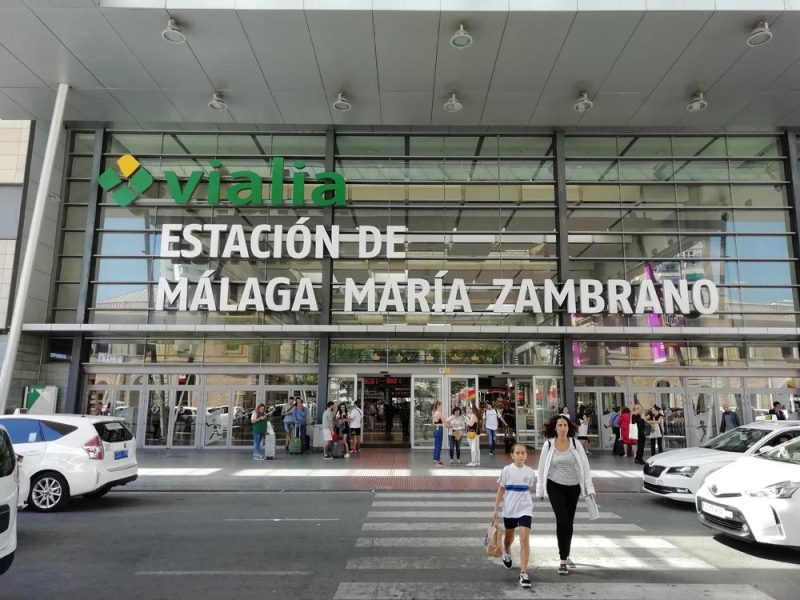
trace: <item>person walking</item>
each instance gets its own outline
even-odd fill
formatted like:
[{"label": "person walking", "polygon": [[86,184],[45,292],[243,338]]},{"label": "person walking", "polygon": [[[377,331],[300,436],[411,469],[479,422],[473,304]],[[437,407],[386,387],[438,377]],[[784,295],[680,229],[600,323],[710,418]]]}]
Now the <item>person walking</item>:
[{"label": "person walking", "polygon": [[619,418],[621,436],[625,450],[625,457],[633,457],[633,446],[637,443],[636,439],[630,437],[631,413],[630,409],[626,406],[624,406],[621,411],[620,420]]},{"label": "person walking", "polygon": [[322,416],[323,455],[323,459],[328,460],[334,459],[331,453],[333,441],[334,425],[333,410],[334,402],[330,401],[326,405],[326,409]]},{"label": "person walking", "polygon": [[477,406],[472,406],[470,414],[466,421],[467,436],[471,457],[471,461],[465,466],[471,466],[475,467],[480,466],[480,450],[479,443],[480,423],[479,412]]},{"label": "person walking", "polygon": [[565,415],[558,415],[546,422],[545,431],[546,441],[540,454],[536,492],[536,496],[542,500],[547,495],[556,517],[557,538],[560,561],[558,572],[561,575],[569,575],[569,569],[575,569],[576,565],[570,558],[574,519],[579,497],[584,496],[595,498],[595,489],[593,485],[588,459],[582,445],[575,442],[576,427]]},{"label": "person walking", "polygon": [[268,416],[266,411],[266,407],[264,403],[257,404],[256,410],[251,414],[251,420],[253,435],[253,460],[262,460],[266,457],[261,453],[261,446],[264,441],[266,435],[267,429]]},{"label": "person walking", "polygon": [[650,412],[647,421],[651,429],[650,440],[651,438],[651,456],[654,456],[658,453],[663,453],[663,431],[662,427],[663,423],[663,416],[660,408],[658,405],[654,405]]},{"label": "person walking", "polygon": [[494,408],[491,400],[486,400],[483,417],[484,428],[487,434],[489,450],[489,455],[494,455],[496,447],[497,430],[501,421],[507,428],[507,424],[499,412]]},{"label": "person walking", "polygon": [[294,411],[295,401],[294,397],[289,397],[287,404],[283,408],[281,414],[286,436],[285,449],[288,450],[295,428],[295,418]]},{"label": "person walking", "polygon": [[297,432],[298,430],[301,441],[301,445],[302,451],[306,451],[308,449],[308,445],[306,441],[307,437],[307,411],[304,404],[303,398],[297,397],[294,410],[295,426]]},{"label": "person walking", "polygon": [[460,406],[453,409],[451,417],[447,420],[446,425],[450,429],[449,440],[449,448],[450,464],[454,463],[454,452],[455,454],[455,463],[460,465],[460,459],[461,441],[466,428],[466,419],[463,415]]},{"label": "person walking", "polygon": [[533,517],[533,503],[531,495],[531,488],[536,486],[537,478],[536,472],[530,467],[526,465],[527,451],[524,444],[517,443],[512,446],[512,463],[503,468],[497,481],[498,485],[496,496],[495,511],[496,516],[502,501],[505,533],[503,541],[503,552],[502,561],[505,569],[511,569],[513,565],[510,549],[515,537],[515,531],[519,528],[520,552],[520,566],[519,583],[522,588],[531,588],[531,582],[527,572],[530,554],[530,534]]},{"label": "person walking", "polygon": [[348,441],[349,435],[349,414],[346,403],[342,402],[339,405],[334,417],[334,429],[335,433],[334,438],[342,441],[344,445],[344,458],[350,458],[349,445]]},{"label": "person walking", "polygon": [[619,407],[615,406],[609,415],[608,420],[608,424],[614,437],[612,449],[612,454],[615,454],[620,440],[620,429],[619,424],[620,414]]},{"label": "person walking", "polygon": [[[641,404],[636,404],[633,409],[633,412],[631,418],[631,424],[636,425],[636,432],[637,434],[635,438],[636,447],[635,462],[637,464],[644,464],[643,458],[646,439],[646,422],[643,416],[643,409]],[[631,435],[629,426],[629,436]]]},{"label": "person walking", "polygon": [[443,404],[438,400],[434,402],[432,409],[432,423],[434,440],[433,457],[433,462],[435,466],[443,466],[444,464],[441,460],[441,454],[443,443],[444,429],[444,425],[441,408]]},{"label": "person walking", "polygon": [[363,417],[362,411],[357,404],[353,403],[349,412],[349,426],[350,440],[352,444],[351,451],[353,453],[359,453],[361,445],[361,433]]},{"label": "person walking", "polygon": [[721,406],[723,411],[719,431],[721,434],[740,426],[740,422],[738,416],[735,412],[730,410],[729,402],[724,401]]}]

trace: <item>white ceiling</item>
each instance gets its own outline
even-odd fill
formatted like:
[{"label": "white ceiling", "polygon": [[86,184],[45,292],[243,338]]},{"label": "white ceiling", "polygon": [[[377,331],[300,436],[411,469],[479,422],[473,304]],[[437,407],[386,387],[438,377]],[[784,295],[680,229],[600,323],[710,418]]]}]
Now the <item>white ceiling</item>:
[{"label": "white ceiling", "polygon": [[[218,123],[220,128],[285,125],[438,126],[607,128],[756,131],[800,126],[800,10],[786,10],[783,1],[767,0],[756,10],[754,0],[699,0],[690,4],[677,0],[668,4],[692,10],[657,10],[660,0],[617,0],[612,11],[604,0],[533,1],[539,8],[515,11],[516,0],[438,0],[433,11],[428,0],[408,0],[400,10],[382,10],[388,1],[344,1],[340,4],[369,10],[331,10],[336,3],[323,0],[218,1],[143,0],[0,0],[0,119],[49,118],[58,81],[72,85],[65,118],[133,127],[190,127],[194,123]],[[751,28],[764,17],[776,37],[763,48],[748,48],[744,42]],[[180,24],[189,42],[175,46],[162,41],[160,34],[170,16]],[[459,51],[449,46],[449,38],[462,22],[475,40],[470,48]],[[684,108],[694,91],[703,90],[710,105],[703,113],[689,114]],[[593,110],[582,115],[571,109],[580,91],[587,90],[596,103]],[[206,106],[214,89],[223,91],[229,112],[213,112]],[[333,112],[331,104],[342,89],[354,105],[348,113]],[[453,90],[465,107],[460,113],[448,114],[441,107]],[[252,10],[252,6],[281,6],[280,10]],[[570,10],[548,11],[547,5],[570,6]],[[109,6],[161,6],[157,8],[113,8]],[[188,9],[184,6],[211,6],[216,9]]]}]

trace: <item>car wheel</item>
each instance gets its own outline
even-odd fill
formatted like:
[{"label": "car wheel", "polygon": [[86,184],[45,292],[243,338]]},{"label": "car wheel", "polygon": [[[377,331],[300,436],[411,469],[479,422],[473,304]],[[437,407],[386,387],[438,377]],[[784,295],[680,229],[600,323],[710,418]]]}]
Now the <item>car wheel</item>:
[{"label": "car wheel", "polygon": [[69,488],[64,478],[57,473],[51,472],[46,472],[35,475],[31,482],[29,500],[29,504],[32,509],[39,512],[50,512],[59,510],[63,508],[69,499]]},{"label": "car wheel", "polygon": [[105,495],[109,492],[111,488],[107,486],[104,486],[94,491],[82,495],[86,498],[93,499],[99,498]]},{"label": "car wheel", "polygon": [[14,561],[15,553],[16,552],[12,552],[4,557],[0,558],[0,575],[4,574],[11,566]]}]

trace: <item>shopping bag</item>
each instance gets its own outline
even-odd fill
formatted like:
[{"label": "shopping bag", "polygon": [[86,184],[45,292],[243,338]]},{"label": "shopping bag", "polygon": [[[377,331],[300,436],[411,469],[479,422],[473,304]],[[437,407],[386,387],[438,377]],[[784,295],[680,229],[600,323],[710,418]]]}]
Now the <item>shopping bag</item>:
[{"label": "shopping bag", "polygon": [[484,546],[488,555],[494,557],[500,557],[503,553],[503,531],[500,525],[497,514],[495,513],[489,526],[484,541]]},{"label": "shopping bag", "polygon": [[629,438],[627,439],[638,439],[638,425],[635,423],[631,423],[629,429]]},{"label": "shopping bag", "polygon": [[598,506],[593,496],[587,495],[585,498],[588,516],[589,520],[594,520],[599,519],[600,515]]}]

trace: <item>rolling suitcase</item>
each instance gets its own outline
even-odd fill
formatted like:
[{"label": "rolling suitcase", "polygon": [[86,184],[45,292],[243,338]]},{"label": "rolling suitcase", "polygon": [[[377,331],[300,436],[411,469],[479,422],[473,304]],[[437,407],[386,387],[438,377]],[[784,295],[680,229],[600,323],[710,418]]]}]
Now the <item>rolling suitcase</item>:
[{"label": "rolling suitcase", "polygon": [[614,444],[613,453],[615,455],[619,456],[623,456],[625,455],[624,444],[622,440],[620,439]]},{"label": "rolling suitcase", "polygon": [[343,458],[345,454],[345,449],[344,442],[340,440],[338,441],[334,441],[331,448],[331,456],[334,458]]},{"label": "rolling suitcase", "polygon": [[289,454],[301,454],[303,450],[302,440],[300,436],[300,431],[301,431],[299,427],[295,427],[294,434],[289,444],[289,448],[288,450]]},{"label": "rolling suitcase", "polygon": [[263,447],[265,459],[274,459],[276,452],[276,437],[274,433],[269,433],[265,435]]}]

